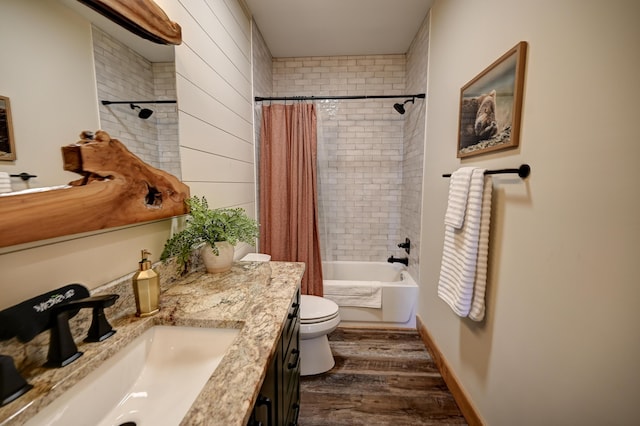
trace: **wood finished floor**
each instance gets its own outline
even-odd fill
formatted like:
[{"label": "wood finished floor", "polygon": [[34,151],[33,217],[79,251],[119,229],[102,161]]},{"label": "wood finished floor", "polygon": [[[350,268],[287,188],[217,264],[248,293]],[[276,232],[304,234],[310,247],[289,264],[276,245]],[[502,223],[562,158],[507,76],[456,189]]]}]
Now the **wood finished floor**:
[{"label": "wood finished floor", "polygon": [[303,426],[366,425],[463,425],[467,424],[425,347],[416,331],[359,329],[355,328],[339,328],[328,336],[336,364],[333,369],[321,375],[301,377],[301,406],[298,425]]}]

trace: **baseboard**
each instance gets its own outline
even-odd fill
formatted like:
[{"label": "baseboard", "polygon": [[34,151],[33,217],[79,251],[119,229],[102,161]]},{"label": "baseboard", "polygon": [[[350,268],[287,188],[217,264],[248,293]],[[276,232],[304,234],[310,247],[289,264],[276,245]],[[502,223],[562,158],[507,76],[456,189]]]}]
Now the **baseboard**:
[{"label": "baseboard", "polygon": [[413,325],[410,326],[398,323],[369,322],[345,321],[341,321],[338,327],[341,328],[371,329],[378,330],[388,330],[392,331],[397,330],[403,330],[408,331],[415,332],[417,326]]},{"label": "baseboard", "polygon": [[449,365],[436,344],[419,315],[416,315],[416,327],[422,340],[433,359],[439,371],[456,402],[467,422],[471,426],[484,426],[482,419],[477,410],[464,390],[456,376],[450,368]]}]

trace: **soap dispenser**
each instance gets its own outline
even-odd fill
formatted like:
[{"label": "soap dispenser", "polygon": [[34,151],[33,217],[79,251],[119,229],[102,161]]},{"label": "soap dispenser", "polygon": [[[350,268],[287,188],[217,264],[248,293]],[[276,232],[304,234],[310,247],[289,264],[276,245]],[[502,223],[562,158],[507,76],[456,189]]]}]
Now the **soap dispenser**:
[{"label": "soap dispenser", "polygon": [[146,317],[156,314],[159,310],[160,287],[158,274],[152,269],[151,264],[147,257],[151,253],[144,249],[141,252],[142,259],[139,263],[139,271],[133,276],[133,286],[136,305],[136,315],[140,317]]}]

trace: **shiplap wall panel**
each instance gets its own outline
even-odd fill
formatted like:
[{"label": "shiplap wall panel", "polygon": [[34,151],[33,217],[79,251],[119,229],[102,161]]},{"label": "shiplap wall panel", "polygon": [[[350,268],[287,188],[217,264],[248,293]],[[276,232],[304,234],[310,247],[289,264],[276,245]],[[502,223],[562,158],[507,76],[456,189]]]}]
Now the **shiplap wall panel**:
[{"label": "shiplap wall panel", "polygon": [[[183,44],[176,48],[176,62],[177,72],[185,73],[185,75],[193,71],[189,67],[189,63],[182,65],[183,55],[182,51],[186,49],[191,49],[207,63],[210,67],[210,73],[214,73],[218,74],[231,85],[238,89],[239,95],[250,101],[251,95],[250,62],[245,58],[241,58],[240,62],[233,62],[230,58],[228,52],[223,51],[215,39],[212,39],[211,29],[201,27],[199,23],[194,19],[192,15],[182,10],[175,18],[183,27]],[[199,2],[196,0],[191,0],[190,2]]]},{"label": "shiplap wall panel", "polygon": [[188,181],[213,182],[234,182],[249,183],[254,181],[254,167],[252,163],[232,159],[214,154],[187,148],[181,148],[180,153],[183,163],[188,163],[191,167],[183,169],[183,180]]},{"label": "shiplap wall panel", "polygon": [[[238,71],[244,75],[250,81],[251,70],[250,65],[250,43],[241,43],[245,38],[245,36],[235,23],[234,17],[230,14],[224,2],[214,3],[209,4],[205,1],[191,1],[193,7],[190,11],[197,22],[207,33],[211,39],[225,54],[231,62],[238,65]],[[245,45],[244,52],[240,45],[240,43]],[[221,21],[223,17],[227,17],[226,21]],[[242,66],[245,63],[250,66]]]},{"label": "shiplap wall panel", "polygon": [[253,146],[253,106],[251,80],[251,57],[250,34],[251,23],[236,0],[158,0],[171,19],[179,23],[182,27],[183,43],[176,47],[176,82],[179,104],[180,154],[184,181],[190,186],[192,195],[205,196],[213,207],[241,206],[255,216],[255,180]]},{"label": "shiplap wall panel", "polygon": [[229,11],[232,15],[238,27],[243,33],[250,49],[251,46],[251,41],[252,25],[250,20],[245,13],[242,6],[235,0],[208,0],[208,2],[212,2],[224,3]]},{"label": "shiplap wall panel", "polygon": [[226,81],[217,73],[213,73],[210,65],[190,49],[184,49],[181,58],[182,63],[188,71],[181,74],[181,77],[191,82],[203,91],[218,100],[223,100],[226,107],[249,123],[251,123],[253,112],[253,108],[248,107],[247,103],[247,99],[242,96],[247,94],[241,92]]},{"label": "shiplap wall panel", "polygon": [[[249,122],[236,114],[225,105],[222,100],[215,99],[205,92],[203,92],[190,82],[179,76],[177,78],[177,84],[180,100],[180,110],[213,126],[235,135],[244,140],[250,141],[252,138],[253,124]],[[190,146],[190,141],[180,137],[180,145],[185,146]]]},{"label": "shiplap wall panel", "polygon": [[255,213],[255,205],[253,201],[246,201],[252,199],[255,188],[253,183],[209,183],[194,182],[190,186],[192,192],[199,194],[206,194],[210,193],[215,195],[206,197],[211,207],[241,207],[245,209],[250,217],[254,217]]},{"label": "shiplap wall panel", "polygon": [[[221,156],[248,162],[254,162],[254,149],[252,141],[248,141],[241,139],[236,136],[221,129],[212,126],[208,123],[204,122],[199,119],[183,113],[179,118],[183,130],[182,137],[189,142],[188,147],[196,150],[213,152]],[[201,136],[206,134],[206,137]]]}]

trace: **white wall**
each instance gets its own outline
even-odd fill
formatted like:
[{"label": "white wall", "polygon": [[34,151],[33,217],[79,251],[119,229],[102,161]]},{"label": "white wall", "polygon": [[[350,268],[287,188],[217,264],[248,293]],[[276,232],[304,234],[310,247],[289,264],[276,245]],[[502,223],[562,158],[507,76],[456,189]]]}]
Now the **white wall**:
[{"label": "white wall", "polygon": [[[640,96],[637,71],[640,66],[640,4],[632,1],[533,1],[489,0],[482,2],[440,0],[433,6],[431,22],[422,240],[420,315],[488,425],[625,425],[637,423],[637,403],[640,399],[640,330],[637,311],[640,294],[637,266],[640,198],[636,175],[640,148],[637,129],[637,100]],[[443,222],[449,181],[439,176],[466,164],[492,168],[515,167],[529,162],[533,172],[527,181],[502,177],[495,184],[491,237],[486,321],[479,324],[456,317],[436,293],[443,240]],[[460,160],[455,159],[459,88],[522,39],[529,43],[520,149]]]},{"label": "white wall", "polygon": [[255,214],[255,184],[253,138],[253,104],[251,82],[251,23],[236,0],[191,0],[179,2],[164,0],[158,2],[172,19],[182,26],[183,42],[175,51],[179,116],[179,133],[182,176],[184,182],[190,186],[192,195],[205,196],[212,207],[243,207],[253,218]]}]

